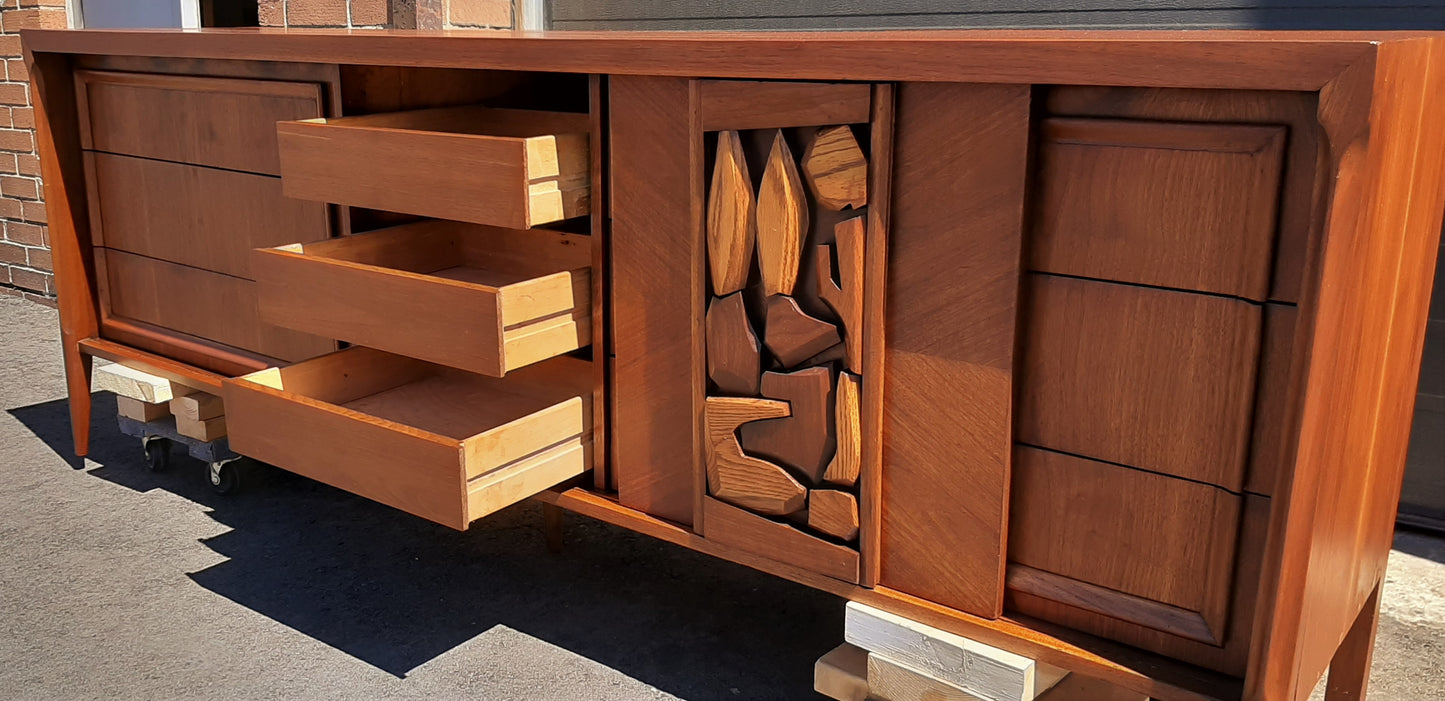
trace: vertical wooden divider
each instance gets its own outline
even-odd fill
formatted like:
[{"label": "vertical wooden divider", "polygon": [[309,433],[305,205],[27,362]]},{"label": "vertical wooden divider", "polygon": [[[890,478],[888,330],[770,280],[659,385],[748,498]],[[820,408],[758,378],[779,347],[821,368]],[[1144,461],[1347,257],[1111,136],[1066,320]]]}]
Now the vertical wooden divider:
[{"label": "vertical wooden divider", "polygon": [[590,230],[592,254],[591,327],[594,382],[592,395],[593,409],[592,455],[593,459],[593,484],[596,489],[606,492],[612,483],[609,472],[607,404],[609,344],[607,340],[607,277],[606,273],[608,234],[607,191],[605,186],[606,140],[606,76],[591,74],[589,80],[590,152],[591,187]]},{"label": "vertical wooden divider", "polygon": [[709,289],[707,281],[707,253],[705,223],[707,182],[703,134],[702,83],[693,79],[688,84],[688,128],[690,209],[691,273],[693,282],[688,299],[692,307],[690,332],[691,354],[691,405],[692,429],[693,503],[692,524],[695,533],[702,534],[707,496],[706,451],[703,438],[706,434],[706,396],[707,382],[705,320]]},{"label": "vertical wooden divider", "polygon": [[995,618],[1002,612],[1012,428],[1013,374],[1030,123],[1031,85],[907,83],[899,87],[896,110],[895,179],[888,266],[882,461],[878,584],[974,615]]},{"label": "vertical wooden divider", "polygon": [[702,419],[701,391],[704,386],[703,323],[704,268],[701,131],[696,82],[680,78],[614,75],[608,81],[612,216],[611,261],[613,342],[616,356],[611,397],[611,422],[615,446],[613,466],[620,504],[659,518],[692,526],[697,499],[698,440]]},{"label": "vertical wooden divider", "polygon": [[861,584],[866,587],[876,586],[879,576],[881,530],[883,407],[885,369],[887,268],[894,138],[894,85],[878,84],[873,86],[870,137],[869,202],[864,250],[864,262],[863,369],[861,412],[862,416],[862,462],[859,477]]}]

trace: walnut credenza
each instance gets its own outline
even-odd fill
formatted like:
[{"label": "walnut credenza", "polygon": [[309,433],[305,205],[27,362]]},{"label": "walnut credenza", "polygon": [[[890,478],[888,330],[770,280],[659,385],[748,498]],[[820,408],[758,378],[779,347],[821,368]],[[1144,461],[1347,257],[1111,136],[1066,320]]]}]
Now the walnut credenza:
[{"label": "walnut credenza", "polygon": [[1355,698],[1363,689],[1405,453],[1441,215],[1445,46],[1431,35],[1196,33],[502,34],[266,31],[24,33],[34,85],[77,453],[88,448],[90,357],[122,360],[223,398],[235,450],[457,529],[528,496],[841,595],[1162,699],[1303,699],[1328,668],[1332,699]]}]

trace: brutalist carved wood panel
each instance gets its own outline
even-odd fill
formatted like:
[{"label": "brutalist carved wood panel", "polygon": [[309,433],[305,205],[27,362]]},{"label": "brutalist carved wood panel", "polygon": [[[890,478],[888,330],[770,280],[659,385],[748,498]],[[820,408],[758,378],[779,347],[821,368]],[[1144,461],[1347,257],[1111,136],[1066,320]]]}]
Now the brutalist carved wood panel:
[{"label": "brutalist carved wood panel", "polygon": [[702,81],[702,121],[709,160],[705,225],[708,280],[706,324],[707,377],[703,447],[705,507],[709,513],[726,513],[729,522],[756,520],[756,527],[772,536],[750,542],[704,518],[702,534],[782,560],[789,556],[778,545],[790,542],[814,551],[837,553],[844,566],[827,573],[853,582],[859,579],[860,510],[858,492],[864,440],[861,421],[863,325],[864,249],[867,223],[871,95],[867,85]]}]

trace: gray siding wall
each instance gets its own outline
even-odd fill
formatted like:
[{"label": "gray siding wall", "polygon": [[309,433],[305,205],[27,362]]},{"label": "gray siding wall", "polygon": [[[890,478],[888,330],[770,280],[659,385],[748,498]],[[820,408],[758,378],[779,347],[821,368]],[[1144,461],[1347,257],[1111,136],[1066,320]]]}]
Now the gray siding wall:
[{"label": "gray siding wall", "polygon": [[965,3],[934,0],[731,0],[550,0],[550,24],[553,29],[642,30],[769,30],[917,28],[1144,28],[1369,29],[1445,29],[1445,2],[1409,2],[1374,0],[1143,0],[980,0]]}]

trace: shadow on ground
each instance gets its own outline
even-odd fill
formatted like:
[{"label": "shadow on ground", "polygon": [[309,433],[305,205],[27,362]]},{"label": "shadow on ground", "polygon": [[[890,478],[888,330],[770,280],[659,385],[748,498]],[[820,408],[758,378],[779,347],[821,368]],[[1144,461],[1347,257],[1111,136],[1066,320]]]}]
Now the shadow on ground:
[{"label": "shadow on ground", "polygon": [[[281,470],[264,468],[241,495],[222,497],[210,492],[201,464],[177,453],[168,473],[152,474],[144,468],[138,442],[116,432],[113,402],[97,394],[92,432],[91,475],[138,491],[165,490],[208,508],[212,517],[232,530],[205,543],[229,560],[190,575],[200,586],[399,677],[495,626],[504,625],[600,663],[668,693],[690,699],[803,697],[810,693],[812,662],[841,639],[843,608],[835,597],[582,517],[569,516],[566,551],[555,556],[544,549],[537,505],[520,504],[457,532]],[[71,455],[67,403],[57,400],[9,411],[60,456]]]}]

